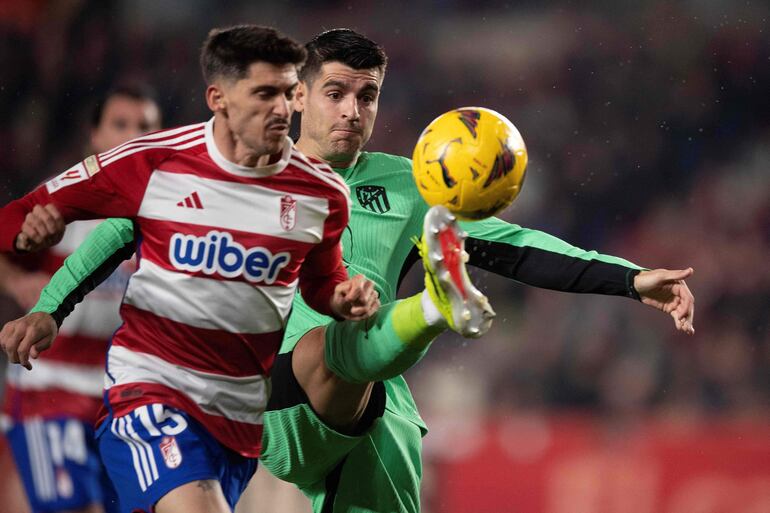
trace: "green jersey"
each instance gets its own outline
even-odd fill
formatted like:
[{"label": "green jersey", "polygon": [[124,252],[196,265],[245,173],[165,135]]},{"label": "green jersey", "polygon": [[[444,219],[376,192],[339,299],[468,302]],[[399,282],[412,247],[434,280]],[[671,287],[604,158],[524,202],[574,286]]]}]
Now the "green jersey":
[{"label": "green jersey", "polygon": [[[411,161],[407,158],[381,153],[363,152],[353,167],[334,170],[343,177],[351,190],[352,208],[349,224],[342,237],[343,258],[350,275],[362,274],[374,282],[383,304],[395,300],[400,279],[418,259],[411,237],[421,236],[424,216],[429,207],[420,196],[412,177]],[[574,292],[592,292],[636,297],[632,284],[639,267],[622,259],[582,250],[542,232],[522,228],[495,218],[480,221],[460,223],[469,236],[465,246],[470,256],[470,264],[535,286]],[[302,336],[315,327],[325,325],[333,320],[312,310],[297,294],[280,353],[290,352]],[[426,431],[404,378],[400,376],[384,382],[388,398],[386,408],[410,419]]]}]

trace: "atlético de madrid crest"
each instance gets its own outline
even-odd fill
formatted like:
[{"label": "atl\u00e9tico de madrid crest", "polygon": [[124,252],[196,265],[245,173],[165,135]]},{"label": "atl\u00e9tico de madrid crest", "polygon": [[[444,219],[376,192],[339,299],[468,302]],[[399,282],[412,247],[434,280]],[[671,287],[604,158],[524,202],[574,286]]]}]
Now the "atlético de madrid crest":
[{"label": "atl\u00e9tico de madrid crest", "polygon": [[356,195],[359,202],[362,207],[373,212],[381,214],[388,212],[391,209],[385,188],[381,186],[372,185],[356,186]]},{"label": "atl\u00e9tico de madrid crest", "polygon": [[282,228],[288,231],[292,230],[296,223],[296,217],[297,211],[296,204],[296,200],[289,195],[286,195],[281,198],[280,221]]}]

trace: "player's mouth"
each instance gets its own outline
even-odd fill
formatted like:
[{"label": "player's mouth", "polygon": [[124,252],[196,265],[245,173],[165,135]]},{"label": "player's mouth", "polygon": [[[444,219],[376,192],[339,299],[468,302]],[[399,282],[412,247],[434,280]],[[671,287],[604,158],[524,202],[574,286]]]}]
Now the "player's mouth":
[{"label": "player's mouth", "polygon": [[345,134],[362,135],[362,130],[353,128],[336,128],[332,129],[333,132],[337,132]]},{"label": "player's mouth", "polygon": [[281,133],[288,132],[289,128],[289,124],[284,122],[277,122],[268,124],[267,129],[268,131]]}]

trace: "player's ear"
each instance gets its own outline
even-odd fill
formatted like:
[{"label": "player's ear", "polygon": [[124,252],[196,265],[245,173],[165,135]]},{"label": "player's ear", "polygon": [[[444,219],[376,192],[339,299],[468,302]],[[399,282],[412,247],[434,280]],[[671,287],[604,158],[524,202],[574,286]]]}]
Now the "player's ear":
[{"label": "player's ear", "polygon": [[217,112],[226,110],[226,104],[227,104],[224,93],[220,85],[215,83],[208,86],[205,93],[207,105],[212,112]]},{"label": "player's ear", "polygon": [[307,95],[307,83],[300,81],[295,92],[294,99],[293,98],[294,111],[300,113],[304,111],[305,100]]}]

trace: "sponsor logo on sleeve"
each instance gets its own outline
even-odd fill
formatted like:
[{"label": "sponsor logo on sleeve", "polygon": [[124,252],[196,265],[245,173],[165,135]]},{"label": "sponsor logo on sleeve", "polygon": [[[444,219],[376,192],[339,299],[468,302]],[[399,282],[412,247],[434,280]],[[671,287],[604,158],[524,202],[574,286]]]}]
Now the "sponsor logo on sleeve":
[{"label": "sponsor logo on sleeve", "polygon": [[46,187],[49,194],[53,193],[63,188],[83,181],[89,178],[88,172],[83,162],[81,162],[47,182]]},{"label": "sponsor logo on sleeve", "polygon": [[274,283],[282,269],[290,263],[291,255],[287,252],[272,253],[267,248],[261,247],[246,248],[235,240],[230,233],[213,230],[204,236],[199,236],[176,233],[171,237],[169,244],[169,260],[176,269],[192,272],[202,272],[208,275],[218,274],[226,278],[233,278],[243,275],[249,282],[270,284]]},{"label": "sponsor logo on sleeve", "polygon": [[99,164],[98,159],[95,155],[91,155],[84,160],[83,163],[85,167],[89,177],[93,177],[96,174],[101,171],[101,167]]}]

